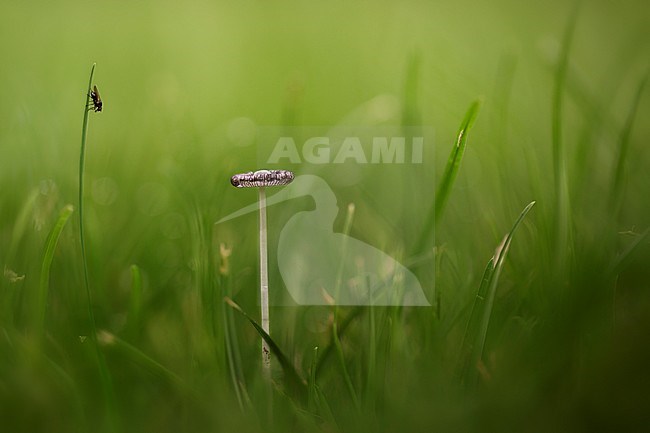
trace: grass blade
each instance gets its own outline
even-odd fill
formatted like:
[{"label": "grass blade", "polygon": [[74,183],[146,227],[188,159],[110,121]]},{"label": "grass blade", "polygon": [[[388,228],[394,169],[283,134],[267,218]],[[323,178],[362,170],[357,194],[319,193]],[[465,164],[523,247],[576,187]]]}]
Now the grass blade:
[{"label": "grass blade", "polygon": [[190,389],[182,378],[134,346],[123,340],[117,336],[105,330],[101,330],[98,335],[98,339],[101,344],[106,347],[110,347],[120,352],[136,363],[141,366],[152,374],[174,385],[179,389],[184,391],[190,394]]},{"label": "grass blade", "polygon": [[312,360],[310,365],[308,387],[308,404],[307,406],[310,411],[315,412],[316,408],[316,404],[318,397],[317,393],[316,374],[316,369],[318,358],[318,347],[314,347]]},{"label": "grass blade", "polygon": [[307,388],[307,384],[301,377],[293,365],[268,333],[237,304],[229,297],[225,297],[224,300],[227,304],[247,319],[260,335],[269,347],[271,351],[278,359],[283,371],[287,386],[294,396],[302,402]]},{"label": "grass blade", "polygon": [[[241,356],[237,342],[236,330],[232,310],[226,307],[225,303],[221,303],[222,323],[224,330],[224,341],[226,360],[232,385],[241,411],[244,412],[245,408],[245,401],[243,397],[247,394],[243,377]],[[227,275],[227,268],[222,268],[220,279],[223,285],[229,284],[229,279]],[[227,257],[222,246],[222,260],[227,260]],[[226,262],[222,262],[222,266],[226,266]],[[228,290],[229,294],[232,291]]]},{"label": "grass blade", "polygon": [[577,7],[569,19],[562,42],[557,68],[555,72],[554,83],[554,89],[552,103],[552,148],[554,172],[556,189],[562,187],[560,183],[564,168],[564,155],[562,143],[562,130],[563,96],[565,92],[565,85],[568,67],[569,54],[577,17]]},{"label": "grass blade", "polygon": [[615,261],[611,267],[610,275],[616,276],[622,272],[625,268],[631,257],[636,250],[640,247],[645,240],[650,234],[650,227],[644,231],[644,232],[637,236],[623,252],[619,254]]},{"label": "grass blade", "polygon": [[436,194],[434,221],[437,221],[441,216],[445,206],[453,185],[458,173],[467,142],[467,135],[475,120],[480,106],[480,101],[478,100],[471,104],[463,120],[458,132],[456,141],[449,158],[439,187]]},{"label": "grass blade", "polygon": [[72,205],[68,204],[61,210],[58,218],[54,226],[49,233],[47,237],[41,268],[39,287],[36,304],[36,318],[35,327],[37,335],[41,336],[43,332],[49,288],[50,271],[53,258],[61,233],[74,209]]},{"label": "grass blade", "polygon": [[527,205],[521,213],[511,229],[497,249],[494,255],[489,261],[483,276],[471,313],[461,353],[462,359],[462,380],[467,385],[472,386],[477,382],[479,371],[477,367],[483,358],[487,335],[499,278],[515,232],[523,220],[535,204],[535,200]]},{"label": "grass blade", "polygon": [[137,338],[141,327],[140,325],[142,305],[142,278],[140,268],[135,264],[131,266],[131,282],[132,280],[129,306],[127,328],[127,334],[134,342]]},{"label": "grass blade", "polygon": [[554,80],[554,89],[552,101],[552,151],[556,202],[555,207],[557,213],[555,222],[556,232],[555,254],[556,260],[555,266],[557,275],[563,275],[566,261],[566,254],[569,235],[569,198],[565,160],[562,136],[563,97],[565,93],[565,88],[569,59],[569,54],[577,19],[578,8],[577,3],[568,22],[562,42],[560,54]]},{"label": "grass blade", "polygon": [[[337,353],[343,377],[355,407],[359,410],[360,406],[358,398],[348,370],[345,362],[345,358],[338,331],[338,303],[335,303],[333,310],[333,318],[332,329],[333,343]],[[344,241],[341,247],[341,261],[340,261],[334,290],[335,294],[335,301],[338,302],[340,289],[342,282],[342,272],[347,254],[347,240],[351,229],[355,208],[354,203],[349,203],[346,218],[343,229]]]},{"label": "grass blade", "polygon": [[414,253],[421,252],[425,244],[430,238],[434,229],[442,214],[454,183],[457,176],[467,143],[467,136],[469,131],[473,125],[480,107],[480,101],[476,100],[470,106],[462,122],[458,131],[456,141],[453,147],[447,162],[446,167],[435,196],[435,200],[427,217],[424,228],[417,244],[414,249]]},{"label": "grass blade", "polygon": [[80,154],[78,180],[78,196],[79,218],[79,232],[81,248],[83,270],[84,274],[84,282],[87,294],[88,308],[88,312],[94,341],[96,342],[96,326],[95,319],[92,307],[92,295],[90,290],[85,239],[84,220],[84,185],[85,165],[86,145],[89,115],[89,111],[88,104],[90,99],[89,95],[91,90],[94,73],[96,65],[97,64],[93,63],[90,74],[85,100]]},{"label": "grass blade", "polygon": [[93,305],[89,281],[88,268],[85,239],[84,218],[84,185],[85,165],[86,145],[90,107],[89,109],[90,95],[96,63],[93,63],[90,74],[85,100],[79,165],[78,184],[79,231],[84,279],[84,284],[86,289],[88,312],[91,330],[90,334],[92,343],[95,349],[96,359],[102,385],[102,390],[106,399],[107,417],[107,427],[109,431],[120,431],[116,403],[112,381],[104,356],[99,347],[97,339],[97,327],[92,305]]},{"label": "grass blade", "polygon": [[623,194],[623,181],[625,164],[629,148],[630,135],[633,127],[640,100],[647,82],[649,74],[647,72],[640,82],[634,96],[633,102],[621,132],[619,144],[618,155],[615,170],[613,186],[611,193],[611,203],[617,215],[620,210]]},{"label": "grass blade", "polygon": [[480,313],[484,307],[486,298],[494,272],[494,256],[489,261],[484,272],[481,282],[473,303],[470,315],[462,342],[460,354],[460,366],[459,371],[461,380],[465,380],[470,370],[478,360],[473,359],[474,350],[480,322]]}]

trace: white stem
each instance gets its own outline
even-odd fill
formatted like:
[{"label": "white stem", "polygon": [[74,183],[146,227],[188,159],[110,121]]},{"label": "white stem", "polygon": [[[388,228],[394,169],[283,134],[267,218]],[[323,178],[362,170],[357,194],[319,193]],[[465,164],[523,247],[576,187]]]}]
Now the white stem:
[{"label": "white stem", "polygon": [[[260,280],[261,302],[261,320],[263,330],[270,335],[270,327],[268,297],[268,271],[267,248],[267,233],[266,210],[266,197],[264,187],[259,187],[259,239],[260,261]],[[269,375],[270,369],[270,350],[264,338],[262,341],[262,355],[264,371]]]}]

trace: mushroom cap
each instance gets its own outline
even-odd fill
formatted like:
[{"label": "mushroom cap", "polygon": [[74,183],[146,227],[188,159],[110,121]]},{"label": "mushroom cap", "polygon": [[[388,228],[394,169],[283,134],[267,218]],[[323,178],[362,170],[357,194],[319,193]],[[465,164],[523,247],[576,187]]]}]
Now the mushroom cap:
[{"label": "mushroom cap", "polygon": [[231,177],[231,184],[238,188],[261,187],[287,185],[294,180],[294,176],[293,172],[286,170],[259,170],[254,172],[249,172],[235,175]]}]

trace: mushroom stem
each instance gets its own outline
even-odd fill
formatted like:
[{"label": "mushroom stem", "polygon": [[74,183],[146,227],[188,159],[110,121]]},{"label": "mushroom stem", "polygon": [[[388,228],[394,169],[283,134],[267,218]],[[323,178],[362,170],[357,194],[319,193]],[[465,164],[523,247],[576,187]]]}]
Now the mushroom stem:
[{"label": "mushroom stem", "polygon": [[[260,266],[260,288],[261,316],[262,328],[268,335],[270,332],[269,308],[268,291],[268,269],[267,246],[267,232],[266,209],[266,196],[264,187],[259,187],[259,244]],[[262,338],[262,351],[263,367],[266,375],[270,375],[270,350],[265,340]]]}]

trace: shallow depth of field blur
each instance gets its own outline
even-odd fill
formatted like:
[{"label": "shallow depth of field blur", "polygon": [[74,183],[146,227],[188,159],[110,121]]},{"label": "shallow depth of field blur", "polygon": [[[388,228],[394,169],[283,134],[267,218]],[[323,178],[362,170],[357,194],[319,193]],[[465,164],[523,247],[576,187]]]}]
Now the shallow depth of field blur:
[{"label": "shallow depth of field blur", "polygon": [[[470,1],[339,2],[169,2],[5,2],[0,3],[0,345],[0,431],[187,431],[636,431],[650,424],[650,236],[644,236],[650,224],[650,89],[641,85],[650,68],[650,9],[644,1],[589,1],[575,7],[564,2]],[[424,164],[393,183],[375,182],[394,166],[361,166],[358,183],[335,189],[339,210],[333,230],[342,233],[349,202],[356,206],[349,234],[411,266],[432,307],[340,307],[278,306],[271,308],[271,336],[307,385],[297,394],[274,355],[272,386],[263,378],[259,335],[248,320],[224,301],[227,295],[255,320],[259,320],[257,222],[255,213],[216,227],[213,222],[257,199],[254,191],[235,190],[228,181],[232,174],[260,168],[259,149],[245,140],[269,126],[397,125],[430,127],[436,134]],[[499,275],[482,354],[468,364],[466,333],[485,267],[527,203],[537,201],[516,231]],[[91,332],[79,236],[78,170],[83,108],[92,62],[105,110],[90,114],[85,171],[84,218],[90,287],[98,335],[96,352]],[[435,233],[416,251],[447,160],[468,107],[479,98],[481,105],[461,165]],[[75,206],[54,251],[48,284],[41,281],[47,237],[67,203]],[[307,200],[269,208],[269,242],[272,248],[289,213],[312,206]],[[43,332],[39,332],[38,314],[43,284],[48,285]],[[271,256],[271,291],[283,284]],[[134,293],[133,269],[141,275],[141,296]],[[333,321],[337,321],[340,351],[333,342]],[[370,114],[382,102],[380,120]]]}]

